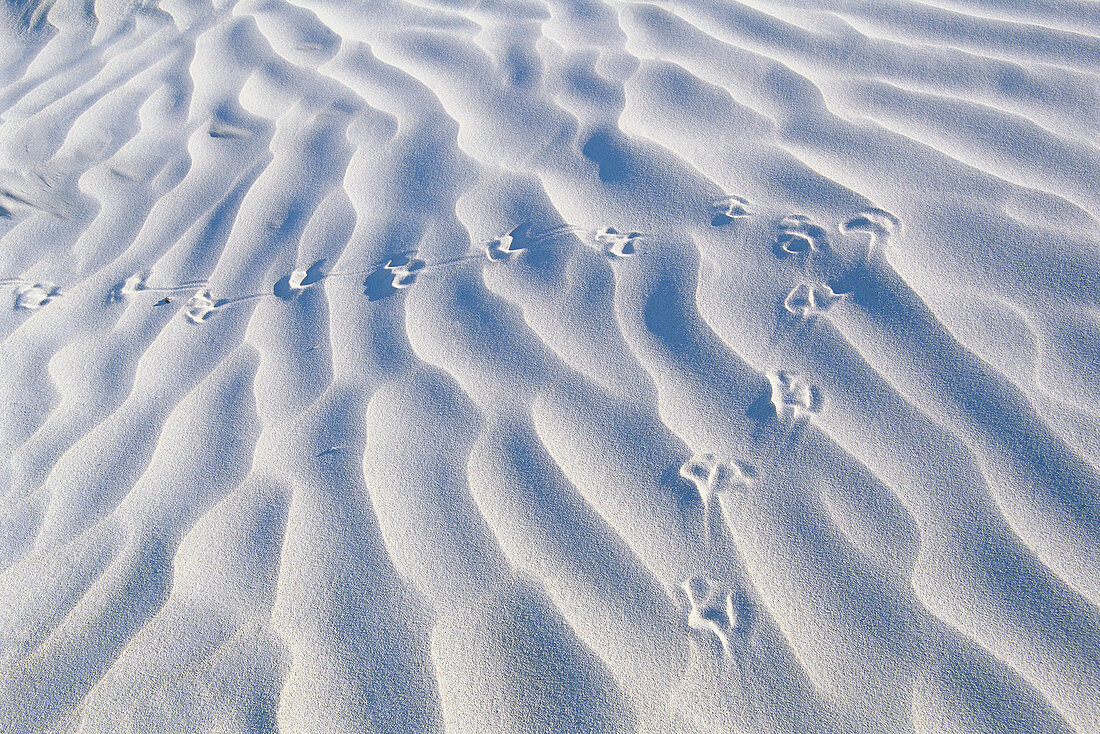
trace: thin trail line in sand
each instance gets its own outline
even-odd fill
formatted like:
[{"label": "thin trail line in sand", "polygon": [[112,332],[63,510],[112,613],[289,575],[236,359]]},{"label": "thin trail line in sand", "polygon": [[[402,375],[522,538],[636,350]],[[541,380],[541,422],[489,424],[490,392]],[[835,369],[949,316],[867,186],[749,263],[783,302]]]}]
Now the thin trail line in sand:
[{"label": "thin trail line in sand", "polygon": [[194,281],[171,286],[145,286],[133,292],[136,293],[146,291],[156,293],[169,293],[180,292],[196,288],[200,288],[207,285],[209,281]]}]

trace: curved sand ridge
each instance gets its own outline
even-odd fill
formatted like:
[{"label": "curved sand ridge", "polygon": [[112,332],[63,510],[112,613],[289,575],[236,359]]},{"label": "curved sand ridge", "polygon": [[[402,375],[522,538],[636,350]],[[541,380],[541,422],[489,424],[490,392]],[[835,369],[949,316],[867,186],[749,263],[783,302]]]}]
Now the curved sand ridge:
[{"label": "curved sand ridge", "polygon": [[0,26],[0,534],[0,731],[586,732],[1100,732],[1100,227],[1099,223],[1100,13],[1091,2],[708,0],[659,3],[274,0],[4,4]]}]

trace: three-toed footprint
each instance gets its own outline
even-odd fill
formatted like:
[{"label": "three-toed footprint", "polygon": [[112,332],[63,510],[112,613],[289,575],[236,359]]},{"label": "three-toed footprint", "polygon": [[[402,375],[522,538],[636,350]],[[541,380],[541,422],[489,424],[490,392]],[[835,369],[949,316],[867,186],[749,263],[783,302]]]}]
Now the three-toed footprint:
[{"label": "three-toed footprint", "polygon": [[816,284],[800,283],[791,290],[783,301],[784,308],[789,312],[805,318],[825,312],[846,295],[835,293],[830,286],[823,284]]},{"label": "three-toed footprint", "polygon": [[809,217],[799,214],[794,214],[783,218],[778,225],[778,230],[774,245],[774,250],[779,257],[787,257],[791,255],[806,255],[828,248],[825,228],[815,224]]},{"label": "three-toed footprint", "polygon": [[121,301],[147,288],[146,283],[148,275],[147,271],[140,271],[128,277],[121,283],[115,286],[111,291],[109,298],[112,301]]},{"label": "three-toed footprint", "polygon": [[392,287],[396,289],[406,289],[415,282],[418,272],[426,267],[425,261],[416,258],[403,256],[389,260],[381,269],[392,273]]},{"label": "three-toed footprint", "polygon": [[213,299],[209,290],[199,290],[190,298],[185,307],[185,313],[188,319],[196,323],[203,323],[217,310],[220,304]]},{"label": "three-toed footprint", "polygon": [[778,417],[783,418],[789,416],[797,419],[808,413],[819,413],[823,405],[823,397],[819,389],[795,373],[783,370],[767,371],[766,376],[771,388],[770,400]]},{"label": "three-toed footprint", "polygon": [[703,505],[703,530],[709,544],[714,528],[712,524],[713,507],[719,496],[742,492],[749,487],[757,474],[755,468],[748,463],[737,461],[724,462],[717,459],[712,453],[694,455],[680,467],[679,476],[694,485]]},{"label": "three-toed footprint", "polygon": [[291,300],[311,286],[322,280],[325,276],[323,266],[326,261],[322,259],[317,261],[305,268],[299,267],[277,281],[273,288],[274,295],[283,300]]},{"label": "three-toed footprint", "polygon": [[717,461],[712,454],[695,454],[680,467],[679,475],[695,485],[697,491],[705,507],[709,507],[712,498],[717,491],[723,472],[723,465]]},{"label": "three-toed footprint", "polygon": [[901,220],[887,210],[871,207],[853,218],[840,225],[839,230],[846,234],[856,232],[869,233],[871,238],[871,248],[886,241],[890,237],[901,230]]},{"label": "three-toed footprint", "polygon": [[738,219],[747,217],[752,214],[749,201],[743,197],[735,195],[731,195],[716,200],[710,204],[712,216],[711,224],[716,227],[728,224]]},{"label": "three-toed footprint", "polygon": [[512,230],[507,234],[489,240],[485,245],[485,253],[488,259],[495,262],[509,260],[523,252],[527,249],[527,238],[523,237],[524,232],[520,231],[524,224]]},{"label": "three-toed footprint", "polygon": [[702,633],[704,637],[712,635],[717,639],[725,656],[731,656],[733,649],[731,638],[736,635],[743,638],[748,635],[750,622],[747,601],[736,589],[703,576],[691,576],[680,584],[680,588],[688,603],[688,624],[690,629]]},{"label": "three-toed footprint", "polygon": [[714,496],[735,488],[748,486],[757,472],[751,465],[738,461],[724,462],[717,460],[712,453],[694,455],[680,467],[679,474],[684,479],[693,483],[704,505],[709,506]]},{"label": "three-toed footprint", "polygon": [[595,241],[603,253],[611,257],[618,258],[630,257],[636,254],[638,241],[644,237],[643,233],[635,232],[622,232],[610,226],[596,232],[594,236]]},{"label": "three-toed footprint", "polygon": [[15,293],[14,306],[15,310],[36,310],[46,305],[61,294],[60,288],[51,282],[47,281],[39,283],[24,283],[17,288]]}]

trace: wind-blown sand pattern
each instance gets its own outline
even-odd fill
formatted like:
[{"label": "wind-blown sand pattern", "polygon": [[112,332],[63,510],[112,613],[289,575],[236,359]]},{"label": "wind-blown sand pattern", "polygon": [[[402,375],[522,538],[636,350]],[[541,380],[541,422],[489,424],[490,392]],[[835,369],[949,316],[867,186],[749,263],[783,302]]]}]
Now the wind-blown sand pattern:
[{"label": "wind-blown sand pattern", "polygon": [[1100,732],[1100,4],[1081,0],[669,0],[650,4],[608,0],[237,0],[5,0],[0,38],[0,732],[580,732],[943,733]]}]

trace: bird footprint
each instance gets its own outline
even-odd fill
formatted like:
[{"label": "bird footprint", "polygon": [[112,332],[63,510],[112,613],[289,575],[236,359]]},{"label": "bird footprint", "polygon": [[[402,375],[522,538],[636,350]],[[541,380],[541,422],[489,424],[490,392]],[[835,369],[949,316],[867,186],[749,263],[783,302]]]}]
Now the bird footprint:
[{"label": "bird footprint", "polygon": [[699,495],[703,502],[704,506],[709,506],[711,499],[716,492],[723,472],[723,465],[717,461],[712,454],[692,455],[688,461],[683,464],[679,471],[680,476],[694,484]]},{"label": "bird footprint", "polygon": [[288,285],[291,290],[301,290],[304,288],[303,284],[308,276],[308,270],[299,268],[292,271],[288,277]]},{"label": "bird footprint", "polygon": [[185,307],[185,315],[192,321],[196,323],[203,323],[217,310],[218,305],[213,299],[209,290],[201,290],[189,299]]},{"label": "bird footprint", "polygon": [[716,459],[713,454],[694,454],[679,470],[680,477],[694,484],[703,505],[704,519],[704,529],[709,539],[711,531],[711,523],[712,507],[716,497],[732,490],[740,491],[749,486],[756,476],[756,469],[749,464],[737,461],[729,462],[722,462]]},{"label": "bird footprint", "polygon": [[785,217],[780,221],[775,242],[775,250],[777,255],[784,257],[795,254],[807,254],[818,251],[827,247],[826,234],[824,228],[812,222],[810,218],[804,215],[796,214]]},{"label": "bird footprint", "polygon": [[901,221],[894,214],[879,208],[869,208],[850,220],[840,225],[840,231],[846,234],[854,232],[861,232],[870,234],[871,239],[869,247],[870,250],[884,242],[901,229]]},{"label": "bird footprint", "polygon": [[307,268],[299,267],[277,281],[273,288],[274,295],[283,300],[290,300],[297,296],[308,288],[326,277],[323,268],[326,260],[318,260]]},{"label": "bird footprint", "polygon": [[14,309],[36,310],[46,305],[61,294],[60,289],[54,284],[50,282],[25,284],[17,288],[14,303]]},{"label": "bird footprint", "polygon": [[128,277],[121,283],[117,285],[111,290],[110,299],[113,302],[121,301],[147,288],[146,281],[149,274],[144,271],[140,271]]},{"label": "bird footprint", "polygon": [[422,260],[410,257],[400,264],[398,260],[391,259],[383,267],[384,270],[389,271],[393,274],[392,287],[396,289],[404,289],[409,287],[415,282],[418,272],[426,267],[426,263]]},{"label": "bird footprint", "polygon": [[691,576],[680,584],[680,588],[686,597],[689,605],[688,624],[690,628],[704,634],[716,637],[725,656],[732,655],[731,637],[736,634],[746,635],[748,628],[748,621],[745,607],[737,591],[703,576]]},{"label": "bird footprint", "polygon": [[486,243],[486,255],[489,260],[494,261],[502,261],[511,259],[526,250],[526,246],[522,245],[509,233],[493,239]]},{"label": "bird footprint", "polygon": [[640,232],[621,232],[614,228],[609,227],[596,232],[594,238],[605,254],[617,258],[624,258],[634,256],[637,251],[637,242],[645,236]]},{"label": "bird footprint", "polygon": [[738,219],[750,216],[752,214],[748,200],[741,196],[731,195],[717,200],[711,203],[712,217],[712,225],[718,227],[732,222]]},{"label": "bird footprint", "polygon": [[784,300],[784,308],[789,312],[804,317],[825,312],[832,307],[835,303],[843,298],[844,294],[835,293],[830,286],[822,284],[813,285],[805,283],[801,283],[793,288]]},{"label": "bird footprint", "polygon": [[818,388],[810,384],[803,378],[795,373],[782,370],[768,372],[766,376],[771,388],[771,402],[775,409],[777,416],[782,417],[790,415],[796,419],[808,413],[819,413],[823,405],[823,398]]}]

